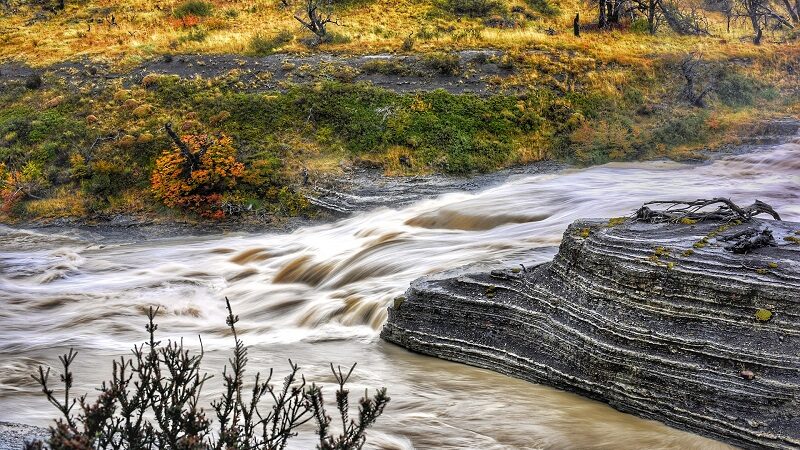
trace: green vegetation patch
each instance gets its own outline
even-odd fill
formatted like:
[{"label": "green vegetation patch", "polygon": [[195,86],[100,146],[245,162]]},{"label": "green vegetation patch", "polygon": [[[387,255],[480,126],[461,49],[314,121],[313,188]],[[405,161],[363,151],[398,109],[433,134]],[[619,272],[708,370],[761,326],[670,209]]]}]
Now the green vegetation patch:
[{"label": "green vegetation patch", "polygon": [[189,16],[206,17],[211,16],[213,12],[213,5],[212,3],[200,0],[187,0],[176,7],[173,12],[174,16],[181,19],[185,18]]}]

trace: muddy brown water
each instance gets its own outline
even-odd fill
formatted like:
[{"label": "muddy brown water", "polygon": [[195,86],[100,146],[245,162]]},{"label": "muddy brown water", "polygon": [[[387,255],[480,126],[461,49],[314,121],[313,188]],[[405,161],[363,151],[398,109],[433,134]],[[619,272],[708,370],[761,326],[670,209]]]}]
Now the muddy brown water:
[{"label": "muddy brown water", "polygon": [[[330,383],[327,365],[358,362],[351,391],[388,386],[392,400],[380,422],[369,434],[370,448],[588,449],[648,449],[727,448],[723,444],[616,411],[602,403],[479,369],[413,354],[377,339],[388,305],[417,277],[470,264],[471,270],[547,261],[554,254],[565,226],[579,217],[610,217],[628,214],[647,200],[727,196],[746,204],[757,198],[773,205],[787,220],[800,220],[800,144],[796,141],[767,146],[749,153],[728,156],[704,165],[685,165],[669,162],[620,163],[550,174],[520,174],[495,187],[478,192],[446,194],[398,208],[385,207],[357,214],[333,223],[301,228],[290,234],[234,234],[129,242],[82,234],[49,234],[0,227],[0,420],[45,425],[55,414],[28,375],[40,364],[56,364],[58,354],[71,346],[78,350],[76,392],[89,392],[110,374],[110,360],[145,338],[143,311],[158,304],[164,312],[159,319],[161,338],[182,338],[196,349],[200,333],[206,352],[206,370],[218,378],[232,343],[224,325],[224,297],[228,295],[241,318],[240,333],[251,349],[250,373],[272,367],[284,374],[288,357],[300,364],[308,380]],[[311,448],[310,433],[304,433],[291,448]],[[219,393],[219,384],[209,384],[205,399]]]}]

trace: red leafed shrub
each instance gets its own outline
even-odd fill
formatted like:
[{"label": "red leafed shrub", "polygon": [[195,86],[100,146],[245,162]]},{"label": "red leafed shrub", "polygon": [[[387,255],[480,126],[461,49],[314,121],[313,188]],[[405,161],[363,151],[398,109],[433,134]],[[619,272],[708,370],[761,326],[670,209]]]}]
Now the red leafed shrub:
[{"label": "red leafed shrub", "polygon": [[232,139],[225,135],[214,137],[204,134],[182,136],[180,139],[185,148],[174,147],[164,152],[157,161],[151,179],[151,188],[155,197],[169,207],[186,209],[211,218],[220,218],[225,214],[218,207],[223,194],[235,187],[239,179],[244,175],[245,169],[244,165],[236,159],[236,150],[232,144]]},{"label": "red leafed shrub", "polygon": [[170,21],[172,25],[177,28],[191,28],[196,26],[200,24],[201,18],[195,15],[189,15],[179,18],[175,18]]}]

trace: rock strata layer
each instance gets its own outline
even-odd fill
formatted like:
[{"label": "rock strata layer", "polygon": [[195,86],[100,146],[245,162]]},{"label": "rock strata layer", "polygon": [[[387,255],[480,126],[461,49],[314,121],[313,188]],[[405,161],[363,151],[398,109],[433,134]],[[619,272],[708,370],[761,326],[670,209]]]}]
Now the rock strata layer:
[{"label": "rock strata layer", "polygon": [[[404,297],[396,298],[381,337],[414,351],[493,370],[534,382],[546,384],[605,402],[618,409],[743,447],[800,448],[800,223],[757,220],[741,225],[710,222],[691,224],[649,224],[630,221],[582,220],[568,227],[555,260],[526,271],[510,269],[445,278],[427,277],[414,281]],[[770,228],[777,244],[742,255],[723,250],[730,243],[724,239],[751,228]]]}]

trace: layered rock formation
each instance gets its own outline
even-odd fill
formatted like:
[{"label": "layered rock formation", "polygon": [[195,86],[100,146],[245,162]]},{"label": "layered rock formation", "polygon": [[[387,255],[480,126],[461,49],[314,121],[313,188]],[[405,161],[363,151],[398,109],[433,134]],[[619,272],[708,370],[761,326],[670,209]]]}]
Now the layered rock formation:
[{"label": "layered rock formation", "polygon": [[[800,223],[754,220],[742,225],[716,222],[647,224],[631,221],[586,220],[574,223],[565,233],[558,255],[550,262],[525,271],[510,269],[445,278],[422,278],[413,283],[405,296],[395,300],[381,337],[417,352],[489,369],[513,376],[571,391],[608,403],[621,410],[744,447],[800,448]],[[746,229],[762,230],[770,228],[777,245],[742,254],[725,251],[726,239]]]}]

